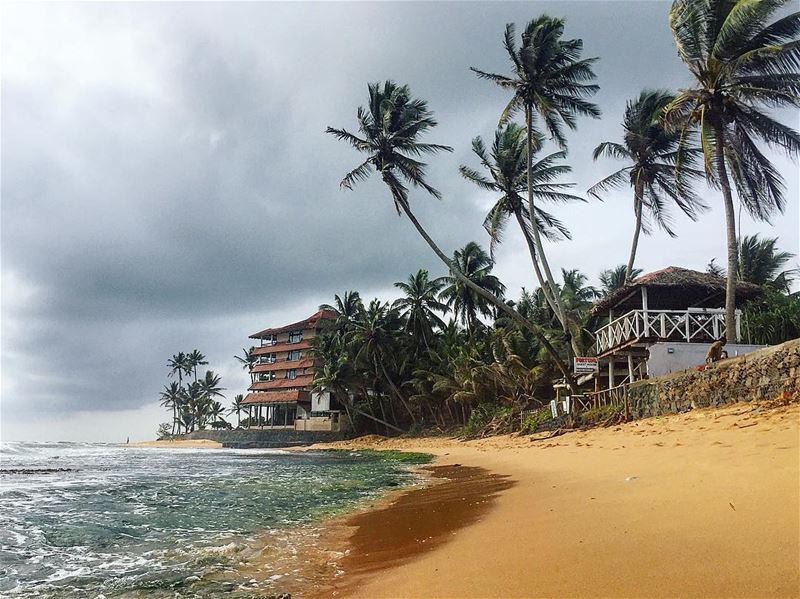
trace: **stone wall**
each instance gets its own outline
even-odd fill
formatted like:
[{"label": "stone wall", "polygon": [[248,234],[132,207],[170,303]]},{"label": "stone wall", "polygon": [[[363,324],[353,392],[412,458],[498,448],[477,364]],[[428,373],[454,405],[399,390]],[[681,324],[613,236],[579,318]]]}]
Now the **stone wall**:
[{"label": "stone wall", "polygon": [[237,429],[233,430],[203,430],[177,436],[182,439],[206,439],[221,443],[224,447],[237,448],[276,448],[309,445],[316,443],[332,442],[350,438],[352,433],[324,431],[296,431],[288,427],[287,429],[260,430]]},{"label": "stone wall", "polygon": [[770,347],[711,365],[698,367],[651,379],[635,382],[628,388],[628,401],[632,417],[639,418],[683,411],[693,407],[711,407],[742,401],[783,398],[796,401],[800,399],[800,338],[777,346]]}]

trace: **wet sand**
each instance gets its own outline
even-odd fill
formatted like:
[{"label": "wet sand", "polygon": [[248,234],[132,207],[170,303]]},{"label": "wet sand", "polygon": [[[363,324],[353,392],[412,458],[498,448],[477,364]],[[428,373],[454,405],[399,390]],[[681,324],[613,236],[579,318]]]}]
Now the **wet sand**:
[{"label": "wet sand", "polygon": [[346,554],[338,563],[340,574],[330,586],[320,587],[320,597],[800,597],[800,448],[798,444],[799,405],[777,408],[741,403],[725,408],[639,421],[612,428],[571,433],[550,439],[508,436],[465,442],[441,438],[389,439],[375,437],[333,444],[325,447],[391,449],[432,452],[437,456],[437,466],[469,466],[435,472],[449,481],[403,494],[387,505],[352,517],[345,523],[351,534],[338,537]]}]

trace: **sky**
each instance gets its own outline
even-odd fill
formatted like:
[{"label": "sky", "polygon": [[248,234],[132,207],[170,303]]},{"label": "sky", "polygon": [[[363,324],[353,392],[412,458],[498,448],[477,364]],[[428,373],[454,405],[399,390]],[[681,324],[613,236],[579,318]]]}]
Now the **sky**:
[{"label": "sky", "polygon": [[[572,181],[578,194],[622,164],[607,160],[592,162],[591,151],[602,140],[618,140],[624,103],[646,87],[678,89],[689,85],[688,72],[677,57],[667,22],[668,2],[656,1],[449,2],[445,3],[4,3],[2,11],[2,176],[0,214],[0,378],[0,429],[3,440],[77,440],[113,442],[153,438],[159,422],[169,420],[157,397],[167,378],[166,360],[176,352],[199,349],[222,377],[227,397],[246,392],[248,377],[232,356],[250,345],[249,333],[303,318],[344,290],[357,289],[365,297],[393,298],[393,284],[421,267],[440,277],[445,270],[407,220],[398,216],[382,183],[374,179],[349,192],[338,189],[340,178],[361,161],[355,151],[323,133],[327,125],[355,129],[355,109],[366,101],[368,82],[389,79],[409,84],[415,95],[427,99],[439,122],[427,140],[454,146],[454,153],[430,158],[430,181],[444,193],[441,202],[414,191],[410,200],[420,220],[448,254],[472,239],[489,246],[481,224],[493,198],[460,178],[459,164],[477,165],[469,146],[473,136],[491,137],[508,93],[472,75],[468,66],[504,73],[510,68],[500,40],[506,22],[522,24],[544,12],[566,18],[566,38],[583,38],[586,56],[600,56],[596,69],[601,120],[582,119],[568,138]],[[599,271],[626,261],[633,224],[631,192],[623,190],[586,203],[551,208],[572,230],[573,240],[547,246],[553,268],[578,268],[596,282]],[[694,223],[674,212],[678,239],[659,232],[642,240],[637,265],[647,271],[674,265],[703,269],[713,256],[724,265],[725,241],[720,194],[701,185],[700,191],[712,209]],[[782,249],[798,252],[798,170],[795,162],[774,156],[787,184],[787,210],[770,224],[743,219],[742,232],[779,236]],[[511,230],[497,251],[495,270],[514,296],[535,285],[523,239]],[[797,113],[785,115],[783,121],[797,128]]]}]

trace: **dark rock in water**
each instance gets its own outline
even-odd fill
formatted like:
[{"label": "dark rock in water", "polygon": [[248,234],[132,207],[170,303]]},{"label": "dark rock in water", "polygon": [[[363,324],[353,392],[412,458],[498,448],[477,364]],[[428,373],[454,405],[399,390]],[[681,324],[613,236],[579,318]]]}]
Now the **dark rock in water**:
[{"label": "dark rock in water", "polygon": [[62,472],[72,472],[77,470],[70,468],[40,468],[30,469],[24,468],[26,469],[0,469],[0,475],[6,474],[15,475],[47,474]]}]

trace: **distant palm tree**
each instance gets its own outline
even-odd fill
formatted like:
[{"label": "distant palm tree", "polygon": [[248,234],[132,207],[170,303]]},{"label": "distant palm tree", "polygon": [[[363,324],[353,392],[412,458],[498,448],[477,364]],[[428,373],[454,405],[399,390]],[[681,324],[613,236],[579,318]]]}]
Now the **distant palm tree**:
[{"label": "distant palm tree", "polygon": [[164,386],[164,391],[160,392],[161,405],[172,410],[173,415],[172,424],[172,435],[174,435],[176,431],[176,425],[178,422],[178,410],[185,393],[184,389],[179,382],[174,382]]},{"label": "distant palm tree", "polygon": [[[563,40],[564,20],[542,15],[528,23],[522,35],[522,45],[517,49],[515,24],[506,24],[503,45],[510,59],[513,73],[509,76],[490,73],[470,67],[481,78],[485,78],[514,94],[501,115],[500,124],[505,124],[517,111],[524,111],[527,138],[528,206],[529,212],[535,214],[533,169],[534,115],[538,116],[546,129],[562,149],[566,148],[564,126],[575,130],[577,116],[600,117],[600,109],[586,99],[597,92],[598,86],[590,83],[595,77],[592,67],[597,58],[580,59],[583,43],[581,39]],[[540,232],[536,219],[531,219],[531,230],[538,258],[541,263],[549,289],[544,289],[554,304],[553,308],[560,321],[565,324],[564,310],[555,291],[556,285],[542,244]]]},{"label": "distant palm tree", "polygon": [[335,295],[335,305],[322,304],[318,307],[322,310],[328,310],[336,313],[335,325],[338,331],[344,334],[350,332],[355,321],[364,310],[362,299],[357,291],[345,291],[342,296]]},{"label": "distant palm tree", "polygon": [[[462,176],[482,189],[500,196],[490,210],[483,224],[491,239],[490,252],[493,256],[495,245],[500,242],[503,229],[509,217],[514,217],[524,236],[540,286],[544,285],[544,279],[536,259],[536,251],[530,224],[530,213],[523,197],[527,192],[528,183],[527,172],[527,142],[525,128],[510,122],[506,127],[497,129],[491,149],[488,153],[481,136],[472,140],[473,152],[481,162],[483,172],[463,165],[459,168]],[[571,166],[556,163],[565,158],[566,152],[561,151],[549,155],[536,161],[532,166],[531,173],[534,195],[543,200],[557,202],[586,201],[582,198],[565,192],[575,184],[554,181],[561,175],[571,172]],[[542,235],[549,240],[570,239],[570,233],[560,221],[540,207],[536,207],[537,225]],[[534,151],[540,151],[543,141],[542,135],[535,131]]]},{"label": "distant palm tree", "polygon": [[453,258],[454,263],[473,285],[468,287],[460,278],[452,276],[446,278],[448,285],[441,290],[440,297],[472,334],[479,322],[478,316],[492,316],[494,305],[486,300],[483,294],[475,293],[474,286],[482,289],[496,297],[502,298],[505,292],[505,287],[496,276],[491,274],[493,262],[487,253],[476,242],[469,242],[465,247],[455,252]]},{"label": "distant palm tree", "polygon": [[760,238],[756,235],[744,237],[739,245],[739,279],[748,282],[762,286],[766,286],[786,293],[790,291],[792,281],[800,274],[797,268],[782,270],[786,263],[795,256],[789,252],[781,251],[776,247],[777,238]]},{"label": "distant palm tree", "polygon": [[208,363],[205,359],[206,357],[200,352],[196,349],[195,349],[187,355],[187,359],[192,369],[195,381],[197,381],[197,366],[203,365],[207,365]]},{"label": "distant palm tree", "polygon": [[[676,131],[666,131],[660,121],[664,109],[674,98],[674,94],[661,90],[643,90],[636,99],[627,102],[622,125],[624,130],[623,143],[603,142],[596,147],[593,154],[594,161],[602,156],[624,160],[630,164],[606,177],[589,189],[588,193],[599,198],[601,193],[609,189],[630,186],[634,191],[634,204],[635,224],[632,244],[626,270],[626,281],[631,281],[640,233],[650,234],[649,218],[672,238],[676,236],[671,226],[671,219],[667,207],[668,202],[672,201],[691,219],[696,221],[699,211],[707,208],[685,182],[679,185],[676,165],[680,157],[679,149],[680,133]],[[685,175],[683,181],[703,174],[690,167],[693,153],[684,152],[682,169]]]},{"label": "distant palm tree", "polygon": [[167,365],[170,369],[169,374],[170,377],[177,373],[179,379],[179,384],[182,384],[182,376],[191,374],[191,364],[187,355],[184,352],[180,352],[169,359]]},{"label": "distant palm tree", "polygon": [[438,295],[446,283],[446,279],[442,277],[430,280],[428,270],[420,269],[415,274],[410,275],[407,282],[396,282],[395,286],[403,292],[405,296],[396,300],[393,305],[400,313],[406,322],[406,328],[417,342],[419,348],[423,345],[429,349],[429,343],[433,335],[434,327],[444,328],[444,323],[437,313],[445,314],[448,310],[448,306],[438,300]]},{"label": "distant palm tree", "polygon": [[[189,421],[191,425],[191,430],[187,428],[187,432],[195,431],[195,427],[204,428],[206,414],[208,406],[207,398],[204,393],[200,382],[192,382],[187,385],[186,390],[185,412],[190,415]],[[182,422],[186,422],[188,419],[181,417]]]},{"label": "distant palm tree", "polygon": [[219,423],[223,424],[226,429],[228,426],[223,417],[225,410],[221,402],[217,401],[211,401],[209,409],[209,414],[212,423],[212,427],[216,428],[216,425]]},{"label": "distant palm tree", "polygon": [[242,356],[235,355],[234,358],[239,361],[242,366],[243,370],[251,370],[256,363],[257,357],[255,354],[255,347],[250,347],[249,350],[242,347]]},{"label": "distant palm tree", "polygon": [[237,428],[241,428],[241,413],[246,409],[244,405],[244,396],[241,394],[236,394],[232,402],[232,406],[229,413],[237,415]]},{"label": "distant palm tree", "polygon": [[327,128],[326,132],[350,144],[359,151],[368,155],[365,161],[347,174],[340,183],[341,187],[352,189],[356,182],[366,180],[373,171],[377,172],[390,190],[396,211],[405,214],[438,258],[445,264],[453,275],[499,309],[504,311],[517,325],[527,329],[536,336],[551,355],[570,386],[574,386],[574,381],[569,369],[539,328],[525,319],[512,308],[500,299],[471,282],[438,246],[419,222],[411,209],[408,199],[408,184],[421,188],[438,199],[441,193],[426,182],[426,165],[413,157],[444,151],[453,151],[450,147],[436,144],[422,143],[418,138],[437,124],[425,101],[412,98],[408,86],[400,86],[389,80],[382,85],[378,83],[368,84],[369,100],[367,107],[360,107],[357,112],[360,137],[343,129]]},{"label": "distant palm tree", "polygon": [[629,278],[627,270],[627,265],[623,264],[614,268],[605,270],[600,273],[599,279],[602,286],[601,295],[606,296],[612,292],[624,286],[628,280],[634,280],[642,274],[642,269],[633,268]]},{"label": "distant palm tree", "polygon": [[735,185],[739,201],[755,219],[767,220],[774,212],[782,212],[785,205],[783,177],[758,146],[760,142],[794,156],[800,153],[800,135],[792,128],[777,121],[762,108],[800,107],[800,13],[796,12],[775,19],[778,9],[789,4],[788,0],[674,0],[669,14],[670,24],[679,56],[694,77],[694,86],[682,91],[664,112],[666,127],[679,129],[683,135],[692,128],[699,129],[706,175],[709,181],[721,190],[724,204],[728,259],[725,312],[726,329],[731,337],[735,329],[736,281],[739,270],[735,210],[730,179]]}]

